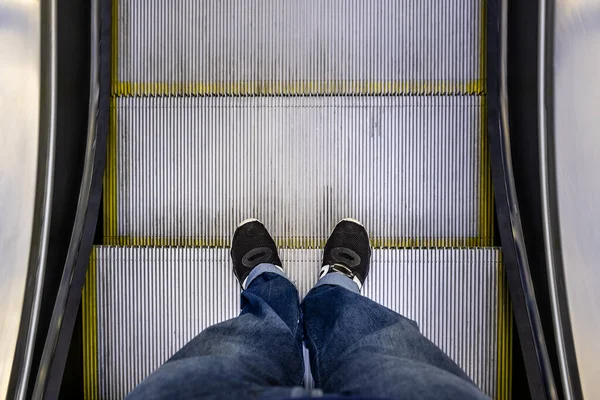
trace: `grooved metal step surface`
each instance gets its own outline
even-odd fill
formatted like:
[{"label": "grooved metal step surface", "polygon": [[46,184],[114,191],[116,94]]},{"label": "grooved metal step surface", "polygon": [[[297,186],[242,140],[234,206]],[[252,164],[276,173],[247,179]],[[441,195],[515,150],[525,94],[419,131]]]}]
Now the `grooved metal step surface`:
[{"label": "grooved metal step surface", "polygon": [[277,94],[401,94],[412,93],[461,94],[480,94],[484,92],[484,0],[371,0],[246,0],[157,0],[151,1],[115,0],[113,4],[113,50],[115,57],[113,68],[114,93],[119,95],[228,94],[256,95]]},{"label": "grooved metal step surface", "polygon": [[[95,247],[83,295],[85,398],[120,399],[146,376],[158,367],[188,341],[208,326],[236,316],[239,312],[239,286],[232,272],[228,249]],[[458,363],[484,392],[496,398],[507,398],[510,392],[510,376],[512,345],[512,317],[499,249],[493,248],[470,248],[466,249],[416,249],[374,250],[371,273],[363,289],[364,295],[416,321],[422,333],[436,344]],[[282,249],[280,253],[287,273],[303,297],[317,279],[322,251]]]},{"label": "grooved metal step surface", "polygon": [[117,98],[114,110],[114,137],[110,140],[105,191],[105,243],[117,245],[141,244],[146,245],[226,246],[237,223],[247,217],[257,217],[267,225],[280,244],[289,247],[314,248],[322,245],[333,224],[343,217],[353,216],[370,227],[374,247],[491,245],[493,232],[493,205],[483,122],[484,106],[480,96],[392,96],[388,97],[171,97]]},{"label": "grooved metal step surface", "polygon": [[120,398],[195,335],[212,324],[234,317],[239,311],[239,288],[232,272],[227,247],[238,222],[249,217],[261,218],[277,241],[286,270],[303,297],[316,280],[323,245],[335,223],[344,216],[360,219],[368,229],[374,249],[372,272],[362,294],[418,322],[423,333],[453,358],[486,393],[506,400],[511,394],[512,317],[499,249],[494,249],[493,203],[486,130],[485,0],[221,0],[112,0],[111,118],[103,196],[103,246],[94,249],[83,295],[85,398]]}]

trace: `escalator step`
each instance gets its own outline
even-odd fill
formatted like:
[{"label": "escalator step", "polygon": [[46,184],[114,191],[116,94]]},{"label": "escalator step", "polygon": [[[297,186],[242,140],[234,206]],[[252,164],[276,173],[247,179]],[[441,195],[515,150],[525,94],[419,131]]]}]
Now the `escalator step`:
[{"label": "escalator step", "polygon": [[113,90],[115,95],[176,95],[371,94],[481,94],[485,91],[484,0],[378,0],[374,1],[352,0],[222,0],[158,0],[141,2],[133,0],[115,0],[113,7]]},{"label": "escalator step", "polygon": [[[236,316],[239,311],[239,286],[232,273],[228,249],[95,247],[83,295],[85,382],[86,398],[122,398],[125,394],[194,336],[210,325]],[[506,399],[510,390],[511,346],[511,310],[499,248],[470,248],[466,249],[418,249],[374,250],[371,274],[363,289],[364,295],[416,321],[422,332],[456,361],[485,393],[497,398]],[[316,280],[322,254],[321,250],[297,250],[283,249],[280,254],[287,272],[303,297]]]},{"label": "escalator step", "polygon": [[480,96],[380,96],[376,97],[179,97],[117,98],[114,111],[114,125],[109,142],[104,207],[104,244],[116,245],[227,246],[237,222],[249,217],[257,217],[263,221],[282,247],[315,248],[322,246],[333,224],[343,217],[354,216],[370,228],[374,247],[439,246],[488,246],[493,244],[493,206],[483,122],[485,104]]}]

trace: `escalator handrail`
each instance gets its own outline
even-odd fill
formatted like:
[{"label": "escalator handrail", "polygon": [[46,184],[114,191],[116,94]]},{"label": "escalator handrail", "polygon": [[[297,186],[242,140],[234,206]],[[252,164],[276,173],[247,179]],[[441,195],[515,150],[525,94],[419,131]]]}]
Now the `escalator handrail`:
[{"label": "escalator handrail", "polygon": [[[105,132],[100,132],[97,122],[99,110],[100,88],[99,61],[100,26],[99,0],[91,0],[90,25],[90,79],[88,111],[88,121],[86,147],[83,171],[74,223],[63,271],[35,383],[32,399],[50,399],[57,398],[61,383],[66,353],[71,337],[77,307],[73,308],[73,304],[79,304],[83,282],[80,276],[85,276],[91,245],[89,238],[94,233],[98,211],[98,200],[101,190],[101,178],[103,174],[105,155]],[[67,317],[70,323],[66,324]]]},{"label": "escalator handrail", "polygon": [[[498,98],[498,125],[490,130],[490,136],[494,141],[496,153],[492,155],[500,174],[495,176],[497,208],[502,208],[502,217],[506,219],[509,232],[504,232],[504,239],[502,245],[505,253],[509,253],[513,266],[511,270],[512,280],[511,294],[519,293],[519,302],[514,303],[515,308],[521,307],[525,310],[519,310],[522,325],[520,334],[527,332],[528,337],[524,345],[525,358],[533,356],[534,360],[526,360],[526,366],[533,398],[557,399],[558,396],[539,313],[524,238],[515,183],[511,149],[511,139],[508,88],[508,0],[498,0],[499,7],[498,42],[499,46],[497,78],[498,82],[497,94]],[[520,323],[517,317],[517,326]]]}]

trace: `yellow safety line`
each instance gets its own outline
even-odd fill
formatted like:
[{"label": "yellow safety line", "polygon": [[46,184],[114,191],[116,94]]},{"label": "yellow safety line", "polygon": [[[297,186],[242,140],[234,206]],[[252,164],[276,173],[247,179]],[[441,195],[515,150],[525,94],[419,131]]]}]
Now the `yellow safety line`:
[{"label": "yellow safety line", "polygon": [[[104,238],[104,245],[142,247],[148,246],[155,247],[196,247],[225,248],[230,246],[231,237],[214,237],[196,238],[190,237],[186,238],[176,237],[142,237],[112,236]],[[454,247],[478,247],[482,239],[478,237],[456,238],[381,238],[375,237],[370,239],[372,247],[377,249],[394,248],[405,248]],[[275,237],[274,240],[279,248],[298,249],[322,249],[326,243],[327,237],[318,238],[314,237]]]},{"label": "yellow safety line", "polygon": [[[117,203],[117,159],[118,153],[117,142],[117,101],[115,97],[111,95],[109,111],[109,131],[107,141],[107,158],[105,172],[103,180],[103,229],[104,237],[111,237],[117,235],[117,216],[118,212]],[[111,79],[111,86],[114,88],[118,80],[118,59],[119,51],[118,34],[119,30],[118,26],[119,18],[118,0],[112,0],[112,20],[111,31],[112,56]]]},{"label": "yellow safety line", "polygon": [[107,156],[105,172],[103,178],[103,229],[104,237],[108,238],[117,236],[117,216],[118,212],[117,203],[117,193],[118,187],[117,176],[117,159],[118,155],[117,138],[117,107],[115,98],[111,96],[109,112],[110,118],[109,129],[107,141]]},{"label": "yellow safety line", "polygon": [[82,294],[82,309],[83,331],[84,395],[84,399],[94,400],[99,398],[98,373],[97,325],[96,272],[96,262],[95,249],[93,249],[90,259],[90,264],[86,275],[86,279]]},{"label": "yellow safety line", "polygon": [[[481,169],[480,168],[479,205],[480,214],[478,231],[481,239],[480,246],[488,246],[493,245],[494,235],[494,205],[493,190],[491,178],[491,169],[488,144],[488,138],[487,119],[488,113],[486,93],[487,93],[487,86],[484,86],[482,91],[485,93],[482,98],[480,121],[481,125],[481,151],[480,155]],[[484,0],[482,6],[480,41],[480,75],[484,84],[487,85],[487,72],[486,68],[487,58],[486,38],[487,14],[487,1]]]},{"label": "yellow safety line", "polygon": [[501,400],[507,400],[512,398],[512,368],[513,324],[513,310],[507,283],[505,267],[502,261],[500,261],[497,275],[498,283],[497,299],[498,305],[497,358],[497,390],[496,399]]},{"label": "yellow safety line", "polygon": [[235,81],[213,82],[138,82],[118,81],[114,79],[112,89],[112,94],[117,97],[152,96],[176,96],[181,95],[204,96],[287,96],[336,95],[352,95],[356,96],[381,95],[480,95],[484,94],[485,86],[483,79],[470,80],[461,82],[443,81],[361,81],[357,80],[311,81]]},{"label": "yellow safety line", "polygon": [[487,100],[483,95],[481,109],[481,135],[480,140],[481,144],[480,153],[479,199],[479,224],[478,231],[480,239],[479,246],[489,246],[493,245],[494,235],[494,220],[493,211],[494,202],[491,178],[491,170],[488,143],[487,116]]}]

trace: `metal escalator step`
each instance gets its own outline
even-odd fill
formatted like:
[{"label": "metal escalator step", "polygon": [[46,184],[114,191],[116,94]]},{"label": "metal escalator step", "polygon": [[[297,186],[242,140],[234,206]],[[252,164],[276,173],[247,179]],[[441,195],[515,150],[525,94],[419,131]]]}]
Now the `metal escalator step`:
[{"label": "metal escalator step", "polygon": [[133,0],[113,0],[113,92],[117,95],[163,95],[186,94],[202,95],[343,94],[482,94],[485,89],[485,32],[484,20],[485,0],[377,0],[373,1],[353,0],[246,0],[158,0],[141,2]]},{"label": "metal escalator step", "polygon": [[315,248],[322,246],[333,225],[342,217],[353,216],[370,228],[374,247],[437,246],[485,246],[493,244],[493,206],[483,120],[485,106],[479,96],[393,96],[389,97],[209,97],[117,98],[109,145],[104,197],[104,243],[115,245],[152,245],[227,246],[237,222],[249,217],[261,218],[282,247]]},{"label": "metal escalator step", "polygon": [[[93,252],[83,297],[85,398],[120,398],[188,341],[208,326],[236,316],[239,311],[239,287],[232,273],[228,249],[96,247]],[[471,248],[467,249],[412,249],[378,250],[373,251],[372,271],[363,291],[364,295],[416,321],[422,332],[460,365],[483,391],[494,398],[509,398],[512,345],[511,310],[499,249],[493,248]],[[316,280],[322,252],[318,250],[298,250],[282,249],[281,255],[286,271],[303,296]]]}]

